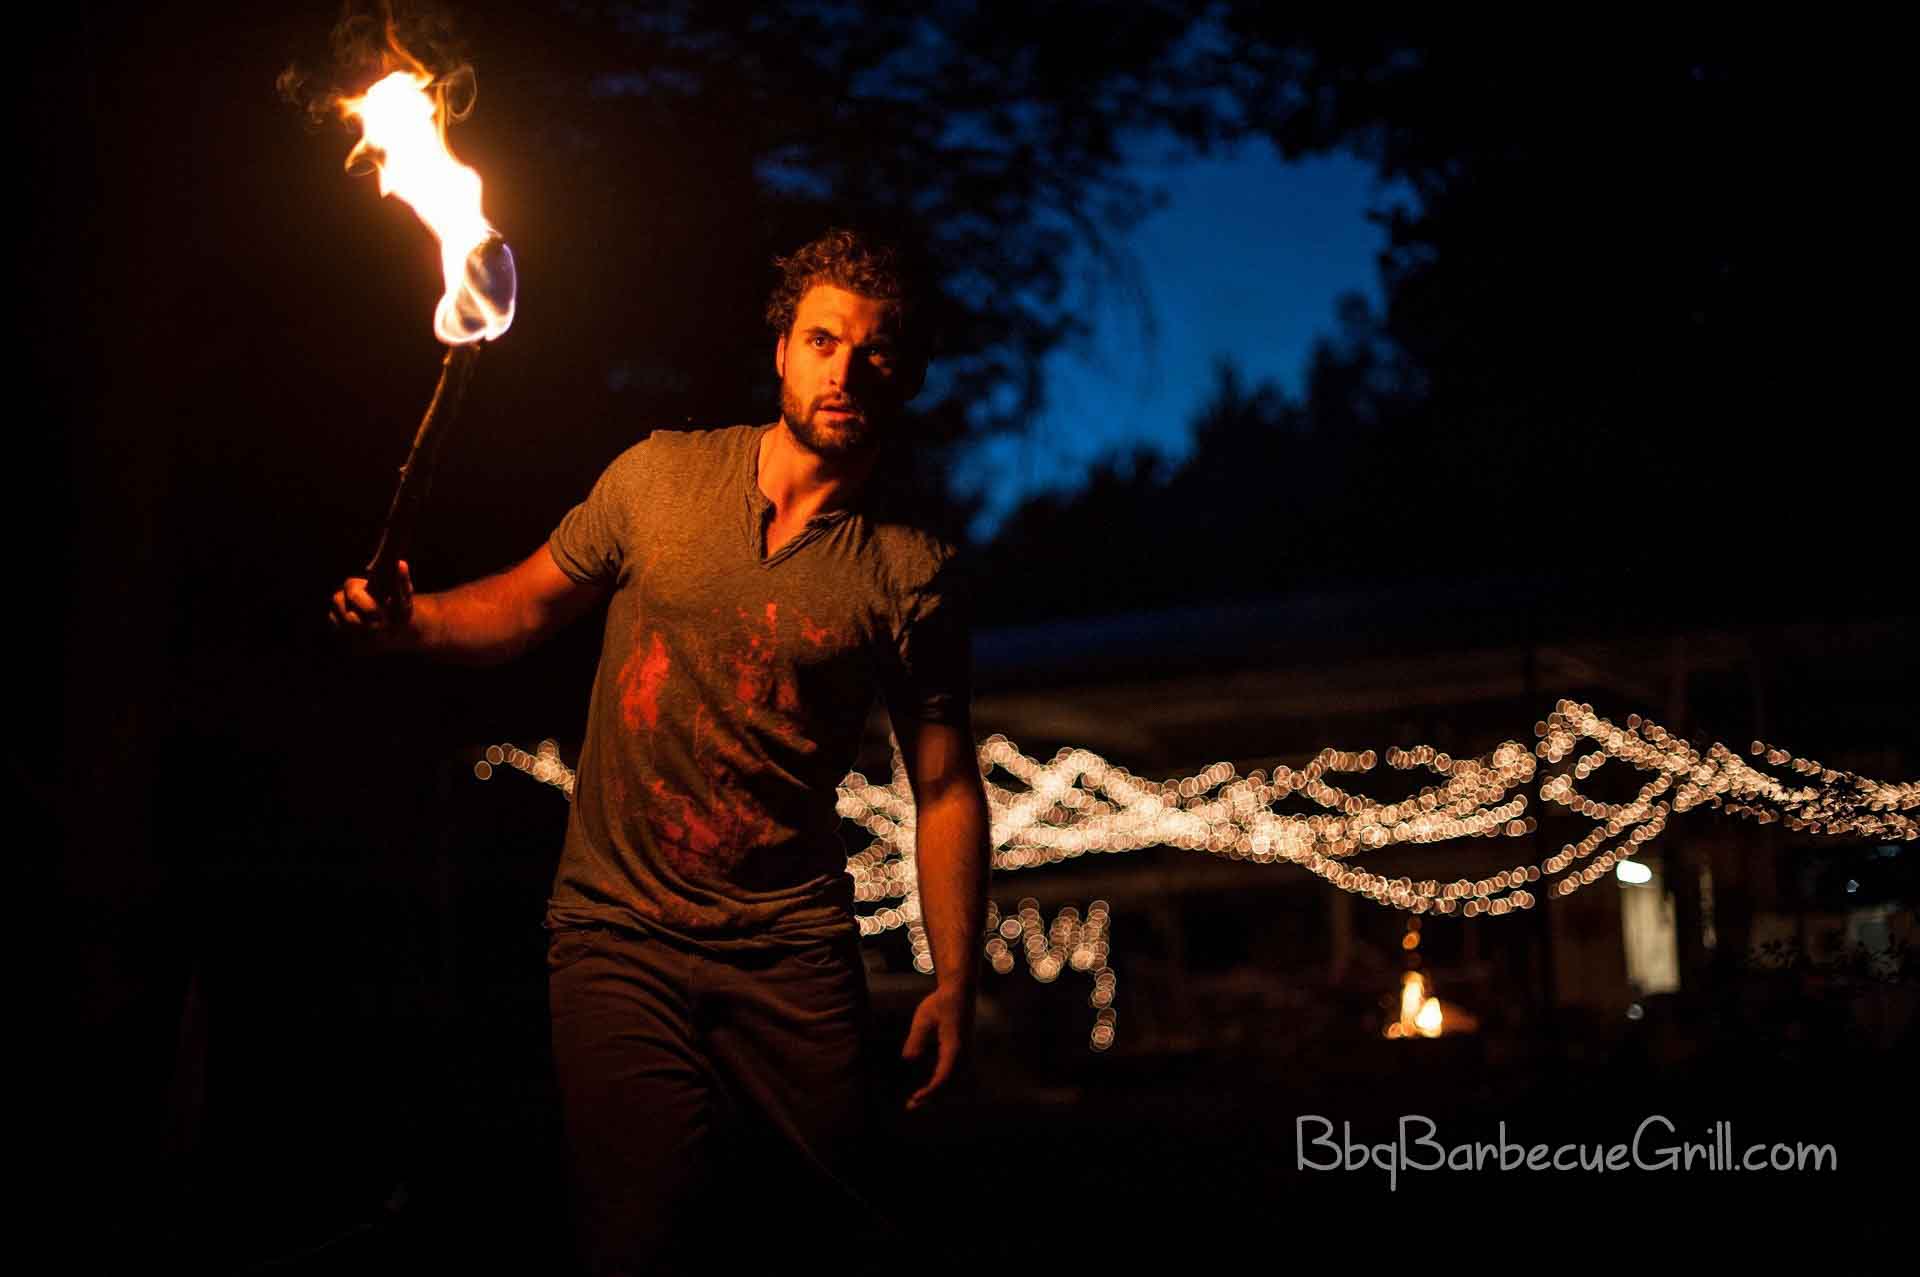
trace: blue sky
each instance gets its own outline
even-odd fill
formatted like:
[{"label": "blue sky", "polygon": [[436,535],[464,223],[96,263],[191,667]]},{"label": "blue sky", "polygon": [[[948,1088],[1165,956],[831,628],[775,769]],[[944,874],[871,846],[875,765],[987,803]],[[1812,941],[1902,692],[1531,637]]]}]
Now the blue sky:
[{"label": "blue sky", "polygon": [[1379,305],[1377,255],[1385,246],[1385,232],[1365,218],[1366,210],[1408,197],[1378,183],[1371,165],[1344,154],[1286,163],[1262,140],[1211,157],[1167,156],[1138,166],[1136,177],[1165,188],[1170,201],[1120,242],[1124,261],[1118,275],[1086,260],[1077,273],[1093,280],[1089,308],[1094,334],[1086,348],[1056,353],[1048,368],[1049,407],[1027,438],[981,445],[961,468],[962,485],[992,494],[976,533],[986,535],[1025,493],[1076,484],[1096,458],[1146,443],[1172,458],[1186,455],[1191,420],[1210,392],[1216,359],[1232,358],[1252,380],[1270,378],[1296,392],[1314,339],[1332,328],[1337,296],[1357,290]]}]

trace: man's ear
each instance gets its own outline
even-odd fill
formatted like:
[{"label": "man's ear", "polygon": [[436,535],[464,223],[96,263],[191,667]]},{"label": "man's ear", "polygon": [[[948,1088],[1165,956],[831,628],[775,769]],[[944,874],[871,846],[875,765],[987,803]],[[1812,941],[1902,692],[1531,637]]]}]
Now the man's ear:
[{"label": "man's ear", "polygon": [[784,334],[777,339],[775,357],[775,364],[777,376],[784,382],[784,369],[786,345],[786,337]]}]

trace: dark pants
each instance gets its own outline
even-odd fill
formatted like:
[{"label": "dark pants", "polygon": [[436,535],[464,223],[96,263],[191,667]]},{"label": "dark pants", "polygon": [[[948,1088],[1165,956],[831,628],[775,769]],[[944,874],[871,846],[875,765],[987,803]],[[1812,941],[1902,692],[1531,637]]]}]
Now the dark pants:
[{"label": "dark pants", "polygon": [[844,1269],[894,1250],[898,1239],[861,1181],[871,1170],[875,1088],[866,1040],[872,1015],[858,939],[717,959],[648,935],[595,927],[554,932],[548,954],[554,1057],[574,1175],[576,1214],[582,1253],[592,1273],[735,1270],[751,1245],[811,1268]]}]

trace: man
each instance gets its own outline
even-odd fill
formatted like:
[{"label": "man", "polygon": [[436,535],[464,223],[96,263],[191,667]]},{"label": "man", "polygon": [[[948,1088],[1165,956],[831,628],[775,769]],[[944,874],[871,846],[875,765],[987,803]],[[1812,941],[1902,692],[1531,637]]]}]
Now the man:
[{"label": "man", "polygon": [[[778,1197],[811,1198],[829,1221],[868,1209],[848,1180],[863,1154],[874,1068],[860,1047],[870,1011],[835,800],[877,691],[887,706],[917,804],[917,869],[938,984],[917,1006],[902,1056],[937,1050],[931,1074],[906,1103],[914,1109],[946,1088],[971,1038],[988,871],[987,809],[971,731],[967,623],[949,544],[888,512],[871,477],[881,448],[924,379],[928,354],[923,292],[899,251],[854,232],[833,231],[779,262],[781,281],[769,307],[782,409],[777,423],[700,432],[657,432],[617,457],[539,551],[499,576],[415,598],[403,563],[396,597],[382,605],[356,577],[333,596],[331,623],[380,647],[472,661],[506,660],[605,599],[611,599],[572,808],[547,919],[555,1060],[578,1187],[583,1247],[596,1271],[656,1270],[673,1256],[695,1263],[685,1222],[711,1194],[715,1118],[744,1111],[780,1152]],[[732,1226],[757,1229],[757,1202],[726,1206]]]}]

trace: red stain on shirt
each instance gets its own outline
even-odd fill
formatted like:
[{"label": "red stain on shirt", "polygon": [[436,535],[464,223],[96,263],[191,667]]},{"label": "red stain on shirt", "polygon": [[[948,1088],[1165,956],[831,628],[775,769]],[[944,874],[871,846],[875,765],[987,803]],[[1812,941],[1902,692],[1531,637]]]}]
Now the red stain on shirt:
[{"label": "red stain on shirt", "polygon": [[735,695],[745,705],[760,706],[772,705],[787,712],[797,712],[799,708],[797,690],[792,687],[791,674],[778,669],[778,603],[770,601],[764,607],[764,626],[757,625],[747,609],[738,609],[745,643],[729,653],[727,659],[735,674]]},{"label": "red stain on shirt", "polygon": [[655,779],[648,785],[653,798],[647,810],[656,843],[674,868],[682,873],[695,872],[708,868],[719,845],[717,832],[709,821],[703,818],[692,797],[669,788],[665,780]]},{"label": "red stain on shirt", "polygon": [[623,666],[620,676],[621,700],[625,725],[631,730],[638,730],[643,719],[648,730],[658,727],[659,711],[659,695],[669,676],[670,661],[661,635],[656,632],[651,637],[651,643],[644,654],[637,645]]},{"label": "red stain on shirt", "polygon": [[703,793],[684,793],[658,778],[649,783],[648,816],[656,844],[676,871],[697,879],[718,872],[727,875],[758,849],[780,842],[784,835],[783,825],[756,800],[747,779],[759,766],[731,736],[717,730],[714,716],[704,704],[695,711],[690,743],[693,762],[705,783]]},{"label": "red stain on shirt", "polygon": [[815,647],[826,647],[836,638],[836,632],[828,627],[816,625],[809,616],[800,617],[800,630],[803,638]]},{"label": "red stain on shirt", "polygon": [[774,653],[772,644],[777,610],[770,603],[766,638],[764,642],[760,634],[751,632],[752,620],[746,609],[740,609],[739,614],[745,633],[745,645],[730,653],[728,659],[736,677],[735,696],[745,704],[758,704],[764,700],[766,687],[770,685],[771,664]]},{"label": "red stain on shirt", "polygon": [[784,869],[760,858],[794,840],[793,812],[769,810],[766,794],[818,747],[810,736],[800,688],[807,661],[834,654],[845,640],[839,631],[789,609],[783,636],[779,601],[714,610],[710,623],[683,630],[671,651],[658,631],[637,642],[621,667],[618,684],[622,716],[642,767],[651,770],[656,762],[669,774],[650,777],[634,797],[664,865],[688,881],[778,882]]}]

